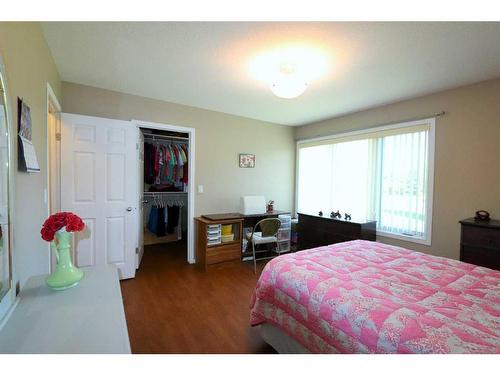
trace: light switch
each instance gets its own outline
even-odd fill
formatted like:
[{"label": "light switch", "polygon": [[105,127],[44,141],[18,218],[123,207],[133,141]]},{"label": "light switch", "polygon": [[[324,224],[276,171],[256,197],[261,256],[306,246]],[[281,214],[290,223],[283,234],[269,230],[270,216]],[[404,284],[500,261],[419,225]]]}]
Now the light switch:
[{"label": "light switch", "polygon": [[202,185],[198,185],[198,193],[201,194],[204,192],[204,186]]}]

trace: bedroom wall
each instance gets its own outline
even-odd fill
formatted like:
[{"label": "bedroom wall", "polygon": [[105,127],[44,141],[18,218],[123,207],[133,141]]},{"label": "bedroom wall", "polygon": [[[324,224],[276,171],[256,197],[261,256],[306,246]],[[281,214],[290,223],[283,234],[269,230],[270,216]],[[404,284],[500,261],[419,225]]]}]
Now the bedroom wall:
[{"label": "bedroom wall", "polygon": [[[126,120],[134,119],[196,128],[195,215],[210,213],[238,211],[240,197],[244,195],[264,195],[267,200],[274,200],[276,210],[292,210],[294,199],[295,145],[293,128],[212,111],[76,84],[63,82],[62,87],[64,112]],[[252,169],[243,169],[238,167],[238,153],[251,153],[256,155],[256,167]],[[198,194],[196,186],[200,184],[204,185],[204,194]]]},{"label": "bedroom wall", "polygon": [[380,241],[440,256],[459,259],[460,226],[458,220],[473,216],[476,210],[483,209],[489,211],[493,218],[500,219],[500,79],[496,79],[391,104],[296,128],[295,139],[305,139],[369,127],[445,111],[447,115],[437,118],[436,125],[434,196],[431,246],[419,245],[414,243],[379,237]]},{"label": "bedroom wall", "polygon": [[[41,29],[38,23],[16,23],[0,22],[0,53],[3,58],[6,71],[11,116],[13,120],[10,124],[12,159],[11,167],[15,172],[15,200],[14,205],[15,217],[13,222],[14,236],[13,262],[14,276],[14,284],[20,279],[21,287],[30,276],[49,272],[50,253],[47,244],[41,239],[39,234],[41,226],[48,213],[48,206],[44,199],[45,190],[47,186],[47,119],[46,114],[47,82],[49,82],[56,95],[60,100],[61,84],[57,70],[45,40]],[[17,96],[23,98],[31,108],[33,141],[42,173],[31,174],[18,172],[17,153]]]}]

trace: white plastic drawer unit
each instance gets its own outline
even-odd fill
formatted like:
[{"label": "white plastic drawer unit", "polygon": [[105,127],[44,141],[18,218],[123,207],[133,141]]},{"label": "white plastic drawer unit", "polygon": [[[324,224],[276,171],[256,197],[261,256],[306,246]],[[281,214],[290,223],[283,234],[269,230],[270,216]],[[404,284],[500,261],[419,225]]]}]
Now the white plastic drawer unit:
[{"label": "white plastic drawer unit", "polygon": [[281,229],[285,229],[290,230],[291,228],[291,221],[289,222],[281,222],[280,230]]},{"label": "white plastic drawer unit", "polygon": [[290,242],[288,241],[284,241],[286,242],[280,242],[278,243],[278,247],[274,250],[275,252],[284,253],[289,252],[290,250]]},{"label": "white plastic drawer unit", "polygon": [[291,236],[291,231],[288,229],[279,229],[277,237],[278,237],[278,241],[289,241]]},{"label": "white plastic drawer unit", "polygon": [[221,243],[221,224],[210,224],[212,225],[207,225],[207,244],[208,246],[217,245]]},{"label": "white plastic drawer unit", "polygon": [[281,221],[282,223],[287,222],[291,222],[291,215],[285,214],[281,214],[279,215],[278,216],[278,217]]}]

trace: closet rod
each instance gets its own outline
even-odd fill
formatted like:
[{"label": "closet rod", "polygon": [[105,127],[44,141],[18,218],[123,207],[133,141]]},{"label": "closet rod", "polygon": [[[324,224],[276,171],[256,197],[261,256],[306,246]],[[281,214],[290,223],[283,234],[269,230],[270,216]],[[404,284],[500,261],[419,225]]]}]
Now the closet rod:
[{"label": "closet rod", "polygon": [[189,141],[189,139],[187,138],[174,136],[158,135],[151,134],[145,133],[144,136],[144,138],[146,138],[154,140],[157,138],[161,138],[178,140]]},{"label": "closet rod", "polygon": [[187,192],[180,192],[182,191],[176,192],[171,191],[173,192],[168,191],[170,192],[144,192],[144,195],[168,195],[183,194],[187,194]]}]

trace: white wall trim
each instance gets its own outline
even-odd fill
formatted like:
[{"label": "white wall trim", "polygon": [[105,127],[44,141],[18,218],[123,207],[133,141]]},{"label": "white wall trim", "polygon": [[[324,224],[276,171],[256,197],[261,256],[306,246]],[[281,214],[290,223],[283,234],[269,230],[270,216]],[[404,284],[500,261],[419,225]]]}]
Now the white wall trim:
[{"label": "white wall trim", "polygon": [[12,310],[16,300],[16,284],[18,281],[17,265],[15,249],[15,223],[16,217],[15,204],[16,200],[15,177],[15,173],[17,173],[17,167],[14,169],[14,163],[13,153],[14,147],[17,147],[17,122],[13,121],[14,114],[13,109],[18,107],[11,106],[10,93],[6,70],[2,56],[0,52],[0,71],[3,85],[5,101],[4,105],[6,114],[7,126],[8,131],[7,137],[7,141],[9,145],[8,160],[9,167],[8,176],[8,197],[9,207],[8,212],[9,218],[7,239],[9,239],[9,268],[11,280],[10,288],[0,303],[0,321],[6,321],[9,315]]},{"label": "white wall trim", "polygon": [[55,108],[57,113],[62,111],[62,107],[56,95],[49,82],[47,82],[47,107],[48,109],[49,101]]},{"label": "white wall trim", "polygon": [[[434,185],[434,167],[435,145],[435,117],[416,121],[418,123],[425,122],[429,124],[428,156],[428,167],[427,196],[428,200],[426,210],[426,228],[425,237],[417,237],[407,236],[402,234],[390,233],[383,231],[377,229],[376,236],[397,239],[403,241],[411,242],[429,246],[431,246],[432,242],[433,197]],[[406,126],[400,126],[400,128],[404,128]],[[409,126],[415,125],[414,122]]]},{"label": "white wall trim", "polygon": [[427,235],[425,240],[425,245],[431,246],[432,240],[432,230],[433,208],[434,177],[435,159],[435,129],[436,117],[428,119],[430,126],[429,133],[428,168],[427,195],[428,199],[427,210]]},{"label": "white wall trim", "polygon": [[[46,163],[47,167],[46,174],[47,182],[46,191],[47,217],[51,214],[50,206],[50,202],[53,192],[49,183],[51,174],[53,168],[59,168],[60,164],[60,141],[56,149],[56,157],[55,164],[54,166],[50,159],[50,137],[55,135],[56,133],[60,133],[60,117],[56,116],[57,120],[56,128],[54,133],[51,133],[48,120],[50,111],[51,104],[55,109],[55,113],[61,113],[62,108],[56,95],[49,82],[46,83],[46,130],[47,134],[46,143]],[[55,265],[55,260],[49,243],[47,243],[49,268],[48,267],[49,273]],[[61,185],[59,180],[56,191],[56,199],[60,200],[60,191]],[[57,170],[56,175],[60,177],[60,170]]]},{"label": "white wall trim", "polygon": [[145,128],[180,132],[189,133],[189,144],[188,157],[189,161],[188,176],[189,180],[188,189],[188,216],[187,220],[188,224],[187,253],[187,259],[188,263],[192,264],[196,262],[195,256],[194,241],[195,234],[194,227],[194,216],[195,196],[194,192],[195,182],[195,128],[186,127],[168,124],[151,122],[133,119],[132,122],[137,128]]},{"label": "white wall trim", "polygon": [[[0,331],[2,330],[18,305],[20,299],[19,297],[15,297],[14,302],[7,307],[8,308],[2,307],[0,310]],[[5,311],[2,310],[5,308]],[[2,300],[2,304],[4,304],[3,302]]]},{"label": "white wall trim", "polygon": [[298,204],[299,156],[299,145],[313,142],[354,136],[387,130],[397,129],[401,129],[425,123],[429,124],[428,157],[428,170],[427,193],[428,201],[426,211],[427,218],[426,225],[426,234],[425,238],[420,238],[384,232],[377,230],[377,236],[392,238],[404,241],[412,242],[430,246],[432,241],[432,225],[434,177],[435,141],[435,129],[436,117],[430,117],[421,119],[378,126],[352,131],[341,132],[329,135],[299,140],[296,141],[296,165],[295,188],[295,214],[297,214]]},{"label": "white wall trim", "polygon": [[299,186],[298,182],[299,178],[299,143],[297,140],[296,144],[296,148],[295,167],[295,190],[293,216],[297,218],[298,208],[298,197],[299,191],[298,186]]},{"label": "white wall trim", "polygon": [[297,140],[297,144],[302,144],[312,142],[349,137],[360,135],[368,134],[376,132],[389,130],[396,129],[400,129],[417,125],[424,123],[435,124],[435,117],[425,118],[406,122],[396,123],[397,124],[392,123],[389,125],[383,125],[356,130],[341,132],[328,135],[310,138],[305,139]]}]

